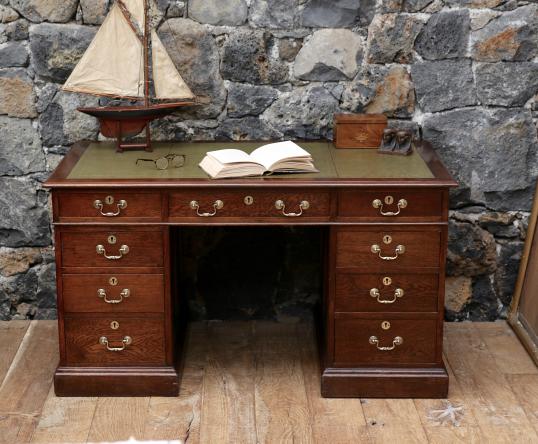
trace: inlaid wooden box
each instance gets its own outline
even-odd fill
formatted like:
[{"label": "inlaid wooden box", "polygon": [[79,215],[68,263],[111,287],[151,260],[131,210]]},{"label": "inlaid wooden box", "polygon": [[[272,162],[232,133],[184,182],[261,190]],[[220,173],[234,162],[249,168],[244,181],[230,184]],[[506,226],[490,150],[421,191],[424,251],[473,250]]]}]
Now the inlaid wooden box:
[{"label": "inlaid wooden box", "polygon": [[387,118],[382,114],[335,114],[334,127],[334,143],[337,148],[378,148],[381,142],[384,130],[387,126]]}]

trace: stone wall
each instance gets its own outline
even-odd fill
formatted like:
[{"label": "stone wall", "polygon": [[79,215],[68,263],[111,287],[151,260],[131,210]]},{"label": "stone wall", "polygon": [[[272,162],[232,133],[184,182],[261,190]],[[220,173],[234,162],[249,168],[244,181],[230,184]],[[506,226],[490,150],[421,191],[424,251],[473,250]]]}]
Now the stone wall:
[{"label": "stone wall", "polygon": [[[538,174],[535,101],[538,88],[538,6],[534,1],[498,0],[194,0],[157,0],[164,17],[158,32],[186,81],[197,94],[212,97],[210,105],[163,120],[154,127],[156,138],[181,140],[204,139],[332,138],[332,114],[337,111],[385,113],[396,127],[420,125],[461,185],[452,195],[448,273],[447,318],[485,320],[504,316],[510,301],[525,235],[535,181]],[[54,317],[54,266],[47,192],[40,185],[76,139],[98,139],[97,121],[74,110],[79,106],[95,104],[98,99],[60,92],[59,88],[88,45],[109,8],[108,0],[0,0],[0,315],[0,319]],[[294,251],[284,250],[279,272],[290,276],[283,291],[311,294],[308,282],[293,279],[295,271],[289,264]],[[272,235],[293,240],[293,233],[286,231]],[[311,256],[303,257],[308,273]]]}]

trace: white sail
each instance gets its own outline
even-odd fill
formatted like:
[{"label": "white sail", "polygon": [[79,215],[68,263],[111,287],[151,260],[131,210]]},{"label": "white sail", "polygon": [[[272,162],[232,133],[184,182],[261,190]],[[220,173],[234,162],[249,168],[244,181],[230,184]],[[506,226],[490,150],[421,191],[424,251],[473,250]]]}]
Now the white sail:
[{"label": "white sail", "polygon": [[194,95],[179,73],[156,32],[151,30],[152,48],[153,82],[157,99],[194,99]]},{"label": "white sail", "polygon": [[[117,3],[115,3],[87,50],[63,86],[63,90],[97,95],[134,98],[140,98],[144,96],[144,70],[143,45],[131,27]],[[143,1],[139,0],[123,0],[133,19],[140,23],[142,31],[144,18]]]},{"label": "white sail", "polygon": [[135,23],[143,35],[144,29],[144,0],[121,0],[122,2],[128,10],[131,15],[131,17],[135,22]]}]

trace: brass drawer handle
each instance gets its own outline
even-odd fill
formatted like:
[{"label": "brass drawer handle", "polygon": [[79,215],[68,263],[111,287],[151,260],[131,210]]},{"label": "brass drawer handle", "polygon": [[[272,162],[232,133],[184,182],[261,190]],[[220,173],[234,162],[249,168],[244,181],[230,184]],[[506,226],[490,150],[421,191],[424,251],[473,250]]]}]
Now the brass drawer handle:
[{"label": "brass drawer handle", "polygon": [[120,215],[121,211],[122,210],[126,208],[127,208],[127,201],[122,199],[123,200],[118,201],[117,206],[117,211],[115,212],[103,212],[103,204],[101,200],[95,200],[93,204],[94,208],[98,209],[99,210],[101,215],[107,217],[115,217]]},{"label": "brass drawer handle", "polygon": [[107,255],[105,247],[102,245],[98,245],[97,244],[96,249],[97,254],[103,255],[106,259],[111,260],[118,260],[129,253],[129,247],[126,245],[122,245],[119,250],[119,255]]},{"label": "brass drawer handle", "polygon": [[285,210],[285,205],[284,201],[279,199],[275,203],[275,207],[277,210],[281,210],[282,214],[287,217],[298,217],[302,215],[304,210],[305,211],[307,210],[311,207],[308,201],[304,200],[300,202],[299,209],[300,211],[296,213],[294,212],[287,213]]},{"label": "brass drawer handle", "polygon": [[107,350],[110,351],[117,352],[125,350],[126,346],[132,344],[132,339],[130,336],[126,336],[123,338],[121,347],[112,347],[109,345],[109,341],[107,337],[103,336],[99,338],[99,343],[106,346]]},{"label": "brass drawer handle", "polygon": [[380,214],[383,216],[396,216],[400,214],[401,210],[402,209],[407,207],[408,203],[406,199],[400,199],[397,204],[398,211],[394,212],[384,212],[383,209],[383,202],[379,199],[375,199],[372,203],[373,207],[380,210]]},{"label": "brass drawer handle", "polygon": [[405,246],[403,245],[398,245],[395,250],[395,255],[393,256],[383,256],[381,253],[381,247],[377,244],[375,244],[371,246],[371,252],[378,255],[382,260],[386,260],[388,261],[395,260],[401,255],[405,253]]},{"label": "brass drawer handle", "polygon": [[212,217],[216,215],[218,210],[222,209],[225,203],[221,200],[216,200],[213,205],[214,210],[210,213],[206,212],[204,213],[200,213],[199,210],[199,203],[195,200],[194,200],[190,202],[190,208],[194,210],[196,210],[196,214],[201,217]]},{"label": "brass drawer handle", "polygon": [[399,288],[398,288],[394,291],[394,295],[392,299],[381,299],[381,297],[380,290],[376,288],[372,288],[370,291],[370,296],[374,298],[377,298],[377,302],[383,304],[390,304],[394,303],[397,299],[403,297],[404,295],[404,290]]},{"label": "brass drawer handle", "polygon": [[392,342],[392,346],[379,346],[379,339],[375,336],[371,336],[369,339],[369,343],[373,345],[376,345],[377,349],[381,351],[391,351],[395,349],[397,345],[398,346],[403,344],[403,338],[399,336],[395,337]]},{"label": "brass drawer handle", "polygon": [[128,289],[124,289],[120,292],[120,296],[119,299],[108,299],[107,296],[105,289],[98,289],[97,292],[98,297],[103,299],[105,303],[110,304],[117,304],[122,302],[124,298],[126,298],[130,296],[130,290]]}]

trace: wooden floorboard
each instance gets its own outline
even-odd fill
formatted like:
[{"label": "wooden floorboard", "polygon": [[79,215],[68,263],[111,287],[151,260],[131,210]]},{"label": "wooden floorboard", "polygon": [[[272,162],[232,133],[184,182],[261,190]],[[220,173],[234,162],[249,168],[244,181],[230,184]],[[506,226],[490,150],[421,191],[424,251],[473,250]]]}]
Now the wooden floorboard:
[{"label": "wooden floorboard", "polygon": [[12,321],[0,323],[0,443],[55,443],[109,442],[130,440],[181,443],[377,443],[538,443],[538,371],[506,323],[447,323],[445,331],[445,356],[450,379],[448,400],[408,399],[323,399],[320,394],[319,366],[312,324],[279,324],[268,322],[202,322],[189,325],[187,352],[179,398],[57,398],[52,390],[52,375],[58,359],[56,323],[47,321]]}]

